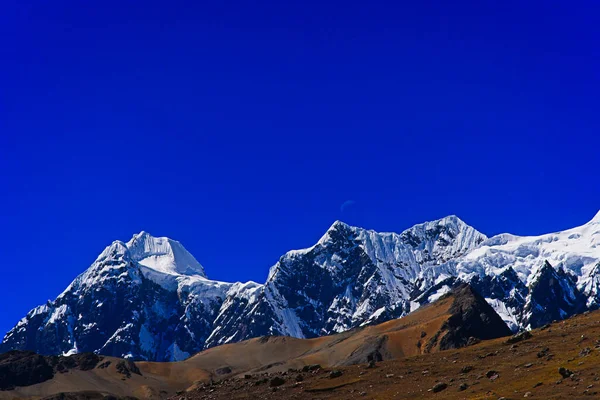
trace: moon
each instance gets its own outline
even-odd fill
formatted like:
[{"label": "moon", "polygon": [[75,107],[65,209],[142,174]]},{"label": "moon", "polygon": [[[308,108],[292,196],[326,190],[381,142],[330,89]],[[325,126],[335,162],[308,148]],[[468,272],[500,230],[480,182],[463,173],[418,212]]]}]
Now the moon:
[{"label": "moon", "polygon": [[343,202],[340,207],[340,212],[343,213],[349,207],[353,206],[356,202],[353,200],[347,200]]}]

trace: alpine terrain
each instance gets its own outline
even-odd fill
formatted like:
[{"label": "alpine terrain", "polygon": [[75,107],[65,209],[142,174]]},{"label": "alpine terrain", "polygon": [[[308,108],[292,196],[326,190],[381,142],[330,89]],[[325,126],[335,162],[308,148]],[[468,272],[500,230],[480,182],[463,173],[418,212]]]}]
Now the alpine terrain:
[{"label": "alpine terrain", "polygon": [[417,225],[401,233],[380,233],[335,222],[313,247],[287,252],[271,269],[266,283],[225,283],[208,279],[203,268],[179,242],[166,238],[156,238],[142,231],[127,242],[116,241],[106,248],[89,268],[72,282],[56,299],[32,310],[3,338],[0,351],[31,350],[41,354],[68,354],[88,352],[137,360],[168,361],[182,360],[203,349],[265,335],[280,335],[301,338],[313,338],[401,317],[439,298],[459,283],[468,283],[481,294],[512,330],[532,329],[597,306],[600,301],[600,216],[599,212],[591,221],[582,226],[561,232],[532,237],[503,234],[488,238],[455,216]]},{"label": "alpine terrain", "polygon": [[240,382],[246,387],[237,394],[243,396],[250,387],[261,386],[270,378],[280,385],[284,383],[290,371],[307,372],[302,378],[318,373],[323,376],[324,369],[352,366],[357,374],[356,365],[368,363],[372,366],[382,361],[427,354],[432,355],[444,350],[461,348],[483,341],[510,335],[511,331],[488,303],[468,285],[460,285],[436,301],[421,308],[405,317],[328,336],[310,339],[267,336],[210,348],[183,361],[166,363],[154,362],[138,362],[88,353],[81,353],[69,356],[43,356],[29,351],[13,351],[0,355],[0,399],[59,399],[88,400],[96,398],[131,400],[132,396],[149,399],[181,398],[181,394],[186,393],[185,398],[197,394],[202,399],[203,389],[212,392],[226,382]]}]

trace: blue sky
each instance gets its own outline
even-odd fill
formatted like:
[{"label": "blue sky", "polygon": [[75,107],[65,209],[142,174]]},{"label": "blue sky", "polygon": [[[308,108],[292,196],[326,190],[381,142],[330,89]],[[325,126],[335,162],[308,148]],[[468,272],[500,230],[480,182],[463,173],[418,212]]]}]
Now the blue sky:
[{"label": "blue sky", "polygon": [[268,270],[286,250],[313,245],[335,219],[382,231],[400,231],[416,223],[455,214],[488,235],[507,231],[518,234],[538,234],[583,224],[600,209],[599,167],[600,9],[596,2],[486,2],[388,2],[149,2],[8,1],[0,16],[2,62],[0,66],[0,257],[0,331],[4,332],[33,307],[59,294],[113,239],[127,240],[139,230],[180,240],[205,267],[211,279],[265,281]]}]

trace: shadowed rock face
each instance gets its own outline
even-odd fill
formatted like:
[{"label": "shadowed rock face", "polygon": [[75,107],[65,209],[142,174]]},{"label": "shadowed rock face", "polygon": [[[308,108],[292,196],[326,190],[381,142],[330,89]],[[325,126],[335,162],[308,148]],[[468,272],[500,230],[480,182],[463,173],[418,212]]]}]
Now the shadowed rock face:
[{"label": "shadowed rock face", "polygon": [[[70,370],[77,369],[83,371],[87,371],[95,368],[102,361],[102,357],[92,353],[82,353],[70,356],[44,356],[28,351],[11,351],[0,355],[0,390],[11,390],[17,387],[28,386],[44,382],[53,378],[56,373],[64,373]],[[139,370],[132,361],[125,360],[129,371],[140,374]]]},{"label": "shadowed rock face", "polygon": [[54,375],[54,369],[46,357],[30,352],[11,351],[7,353],[0,355],[0,390],[11,390],[18,386],[27,386],[43,382],[51,379]]},{"label": "shadowed rock face", "polygon": [[443,324],[442,331],[447,331],[440,341],[440,349],[443,350],[463,347],[467,345],[472,338],[483,340],[493,339],[510,335],[511,331],[507,325],[482,296],[477,293],[472,287],[466,284],[461,284],[447,295],[454,296],[454,301],[450,309],[451,317]]},{"label": "shadowed rock face", "polygon": [[556,320],[561,320],[568,316],[586,311],[586,296],[581,293],[577,287],[577,278],[560,268],[556,269],[546,260],[542,267],[534,277],[523,313],[524,326],[532,328],[538,327]]}]

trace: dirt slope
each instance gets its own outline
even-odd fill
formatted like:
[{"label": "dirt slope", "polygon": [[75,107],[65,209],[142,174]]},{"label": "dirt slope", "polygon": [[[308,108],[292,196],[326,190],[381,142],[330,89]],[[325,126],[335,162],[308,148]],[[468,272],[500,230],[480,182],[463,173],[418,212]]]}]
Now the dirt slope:
[{"label": "dirt slope", "polygon": [[188,400],[204,399],[226,400],[247,399],[379,399],[515,399],[519,398],[560,399],[585,399],[600,398],[600,310],[551,324],[531,332],[532,336],[523,340],[514,342],[508,338],[490,340],[468,347],[380,362],[370,368],[367,364],[330,368],[323,368],[312,371],[295,370],[277,374],[251,376],[246,379],[231,379],[200,387],[185,394]]}]

